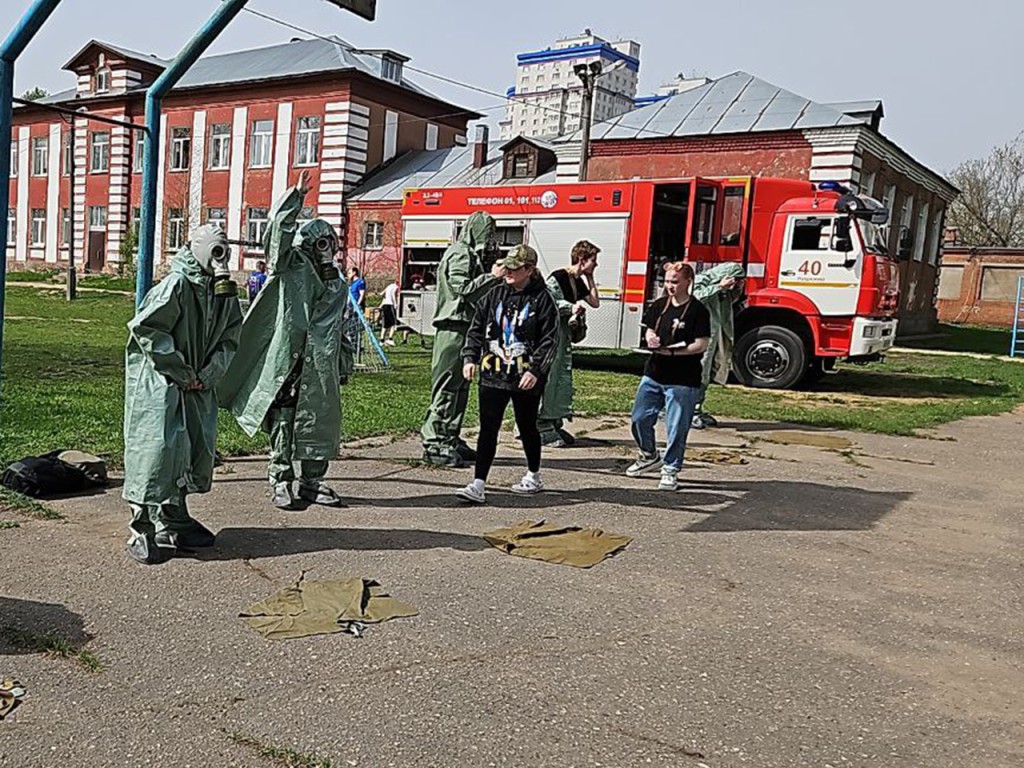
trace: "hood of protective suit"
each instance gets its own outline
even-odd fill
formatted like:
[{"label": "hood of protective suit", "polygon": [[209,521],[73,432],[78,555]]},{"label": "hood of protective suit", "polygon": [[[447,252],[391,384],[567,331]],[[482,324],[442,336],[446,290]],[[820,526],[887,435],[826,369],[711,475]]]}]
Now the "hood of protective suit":
[{"label": "hood of protective suit", "polygon": [[170,270],[183,275],[191,282],[200,283],[209,279],[211,275],[204,271],[202,267],[191,251],[187,248],[182,248],[171,260]]},{"label": "hood of protective suit", "polygon": [[[339,246],[338,237],[332,226],[327,221],[318,218],[304,224],[298,231],[294,244],[301,253],[315,265],[324,262],[332,262]],[[327,240],[329,252],[324,252],[317,248],[318,241]]]},{"label": "hood of protective suit", "polygon": [[728,262],[710,268],[702,272],[701,275],[705,275],[717,282],[727,277],[733,277],[738,279],[742,279],[746,277],[746,271],[742,264],[735,262]]},{"label": "hood of protective suit", "polygon": [[458,239],[474,252],[481,253],[494,238],[496,233],[496,225],[492,216],[485,212],[478,211],[469,216]]}]

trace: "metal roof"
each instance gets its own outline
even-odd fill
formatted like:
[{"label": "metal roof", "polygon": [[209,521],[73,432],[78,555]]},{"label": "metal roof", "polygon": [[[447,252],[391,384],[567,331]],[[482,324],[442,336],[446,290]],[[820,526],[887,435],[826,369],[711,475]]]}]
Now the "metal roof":
[{"label": "metal roof", "polygon": [[[280,79],[317,73],[346,72],[356,71],[387,82],[395,82],[381,77],[381,50],[361,51],[339,37],[333,36],[329,38],[295,39],[290,42],[253,49],[201,57],[175,86],[175,90],[191,88]],[[92,40],[71,59],[69,66],[93,45],[119,53],[130,58],[165,68],[171,63],[150,54],[143,54],[98,40]],[[420,95],[449,103],[403,75],[398,85]],[[129,92],[145,91],[146,86],[131,88]],[[471,109],[466,109],[467,114],[483,117]],[[397,58],[407,60],[403,55],[396,54]]]},{"label": "metal roof", "polygon": [[[639,108],[593,126],[591,132],[591,140],[639,139],[665,137],[678,137],[832,127],[848,125],[863,125],[864,121],[849,116],[830,106],[817,103],[744,72],[735,72],[704,85],[672,96],[662,101]],[[561,138],[560,142],[579,141],[581,131]]]},{"label": "metal roof", "polygon": [[503,167],[502,141],[491,141],[488,145],[488,162],[481,169],[473,168],[473,145],[411,152],[399,157],[392,163],[370,176],[346,197],[351,202],[390,202],[401,201],[404,197],[404,190],[410,188],[431,188],[477,186],[495,186],[530,183],[554,183],[556,173],[554,168],[535,179],[502,179]]}]

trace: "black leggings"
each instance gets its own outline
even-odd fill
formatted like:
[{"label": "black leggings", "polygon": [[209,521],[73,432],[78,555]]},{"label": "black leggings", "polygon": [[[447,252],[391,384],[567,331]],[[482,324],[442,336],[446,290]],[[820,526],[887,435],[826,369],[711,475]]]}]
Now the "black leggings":
[{"label": "black leggings", "polygon": [[499,433],[507,406],[511,401],[527,461],[528,469],[533,472],[539,471],[541,458],[541,440],[537,422],[543,386],[539,382],[532,390],[509,390],[486,386],[479,386],[479,406],[480,428],[476,449],[477,455],[474,478],[486,481],[495,457]]}]

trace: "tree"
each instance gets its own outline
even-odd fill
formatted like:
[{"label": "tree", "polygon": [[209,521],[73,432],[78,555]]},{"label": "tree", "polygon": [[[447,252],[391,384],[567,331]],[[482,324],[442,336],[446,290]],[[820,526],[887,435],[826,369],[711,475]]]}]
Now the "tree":
[{"label": "tree", "polygon": [[22,99],[29,101],[36,101],[46,97],[49,95],[48,91],[39,87],[35,87],[23,93]]},{"label": "tree", "polygon": [[949,226],[958,228],[960,240],[966,245],[981,246],[1024,247],[1024,132],[1005,145],[997,148],[986,158],[969,160],[962,163],[949,174],[950,181],[960,189],[961,193],[951,205],[947,222]]}]

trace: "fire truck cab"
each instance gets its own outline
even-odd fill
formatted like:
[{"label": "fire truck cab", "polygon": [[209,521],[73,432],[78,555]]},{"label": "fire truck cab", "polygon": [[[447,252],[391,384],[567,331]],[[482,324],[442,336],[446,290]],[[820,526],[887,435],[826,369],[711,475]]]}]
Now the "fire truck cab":
[{"label": "fire truck cab", "polygon": [[601,248],[596,276],[602,306],[588,314],[588,335],[582,346],[629,349],[639,346],[643,308],[662,293],[664,263],[687,259],[698,272],[724,262],[739,262],[746,270],[744,299],[735,306],[736,338],[732,369],[739,382],[752,387],[787,388],[832,368],[839,359],[866,361],[877,358],[894,343],[898,302],[898,268],[886,252],[888,212],[878,201],[854,194],[837,184],[757,177],[699,178],[686,179],[406,190],[403,205],[403,254],[400,316],[403,322],[426,334],[432,333],[437,268],[444,250],[457,238],[469,213],[486,210],[498,223],[498,245],[502,252],[523,241],[537,249],[543,274],[568,265],[572,244],[586,238]]}]

